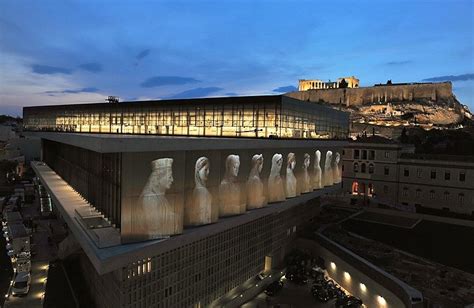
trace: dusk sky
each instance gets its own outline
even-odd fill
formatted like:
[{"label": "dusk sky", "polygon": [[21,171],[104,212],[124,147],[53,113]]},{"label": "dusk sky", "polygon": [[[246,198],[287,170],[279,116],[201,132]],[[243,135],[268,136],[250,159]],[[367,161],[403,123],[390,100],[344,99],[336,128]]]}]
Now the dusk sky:
[{"label": "dusk sky", "polygon": [[23,106],[89,102],[103,102],[108,95],[117,95],[122,100],[133,100],[241,95],[279,94],[294,89],[299,79],[336,79],[343,76],[358,76],[363,87],[390,80],[394,82],[412,82],[452,80],[454,92],[460,102],[474,109],[474,0],[420,1],[218,1],[38,1],[0,0],[0,114],[21,115]]}]

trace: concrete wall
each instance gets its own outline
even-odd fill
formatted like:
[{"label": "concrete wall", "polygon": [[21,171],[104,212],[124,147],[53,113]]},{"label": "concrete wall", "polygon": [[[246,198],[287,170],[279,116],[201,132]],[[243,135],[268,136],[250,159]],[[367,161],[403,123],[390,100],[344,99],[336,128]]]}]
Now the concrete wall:
[{"label": "concrete wall", "polygon": [[323,101],[332,104],[337,105],[341,104],[347,106],[358,106],[363,104],[372,103],[392,101],[410,101],[416,99],[426,98],[432,100],[451,100],[452,94],[452,85],[449,81],[442,83],[431,83],[383,86],[355,88],[300,91],[288,93],[285,95],[301,100],[315,102]]},{"label": "concrete wall", "polygon": [[[360,298],[367,307],[423,307],[421,302],[415,305],[411,303],[410,297],[417,297],[422,300],[421,293],[363,259],[333,242],[329,240],[322,240],[321,235],[317,241],[304,239],[298,239],[296,243],[297,247],[304,251],[308,251],[313,255],[320,256],[325,260],[325,264],[327,268],[328,275],[345,289],[355,296]],[[330,247],[326,247],[330,242],[334,243]],[[383,300],[379,297],[383,297]]]}]

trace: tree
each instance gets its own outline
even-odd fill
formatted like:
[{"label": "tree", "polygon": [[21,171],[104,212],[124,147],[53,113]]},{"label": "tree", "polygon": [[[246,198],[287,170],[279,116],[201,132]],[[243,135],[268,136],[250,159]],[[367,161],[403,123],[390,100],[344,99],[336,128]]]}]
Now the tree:
[{"label": "tree", "polygon": [[348,87],[348,83],[346,82],[344,78],[343,78],[339,84],[339,88],[346,88]]}]

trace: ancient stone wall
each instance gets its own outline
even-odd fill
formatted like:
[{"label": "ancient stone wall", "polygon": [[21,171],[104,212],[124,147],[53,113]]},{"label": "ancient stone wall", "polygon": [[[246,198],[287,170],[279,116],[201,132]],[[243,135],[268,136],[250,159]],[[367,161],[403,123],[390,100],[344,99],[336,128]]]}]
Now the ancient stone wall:
[{"label": "ancient stone wall", "polygon": [[335,105],[356,106],[380,102],[403,101],[412,101],[416,99],[429,99],[433,101],[441,101],[452,102],[452,84],[449,82],[441,83],[424,83],[414,84],[392,85],[385,85],[369,87],[340,89],[325,89],[290,92],[285,95],[305,101],[317,102],[322,101]]}]

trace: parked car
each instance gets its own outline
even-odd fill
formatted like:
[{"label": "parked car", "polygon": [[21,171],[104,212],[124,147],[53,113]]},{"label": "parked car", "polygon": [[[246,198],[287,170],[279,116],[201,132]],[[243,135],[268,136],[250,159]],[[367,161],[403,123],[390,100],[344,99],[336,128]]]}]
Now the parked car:
[{"label": "parked car", "polygon": [[30,289],[31,277],[29,272],[18,272],[15,278],[14,282],[12,286],[12,295],[15,296],[27,295]]}]

